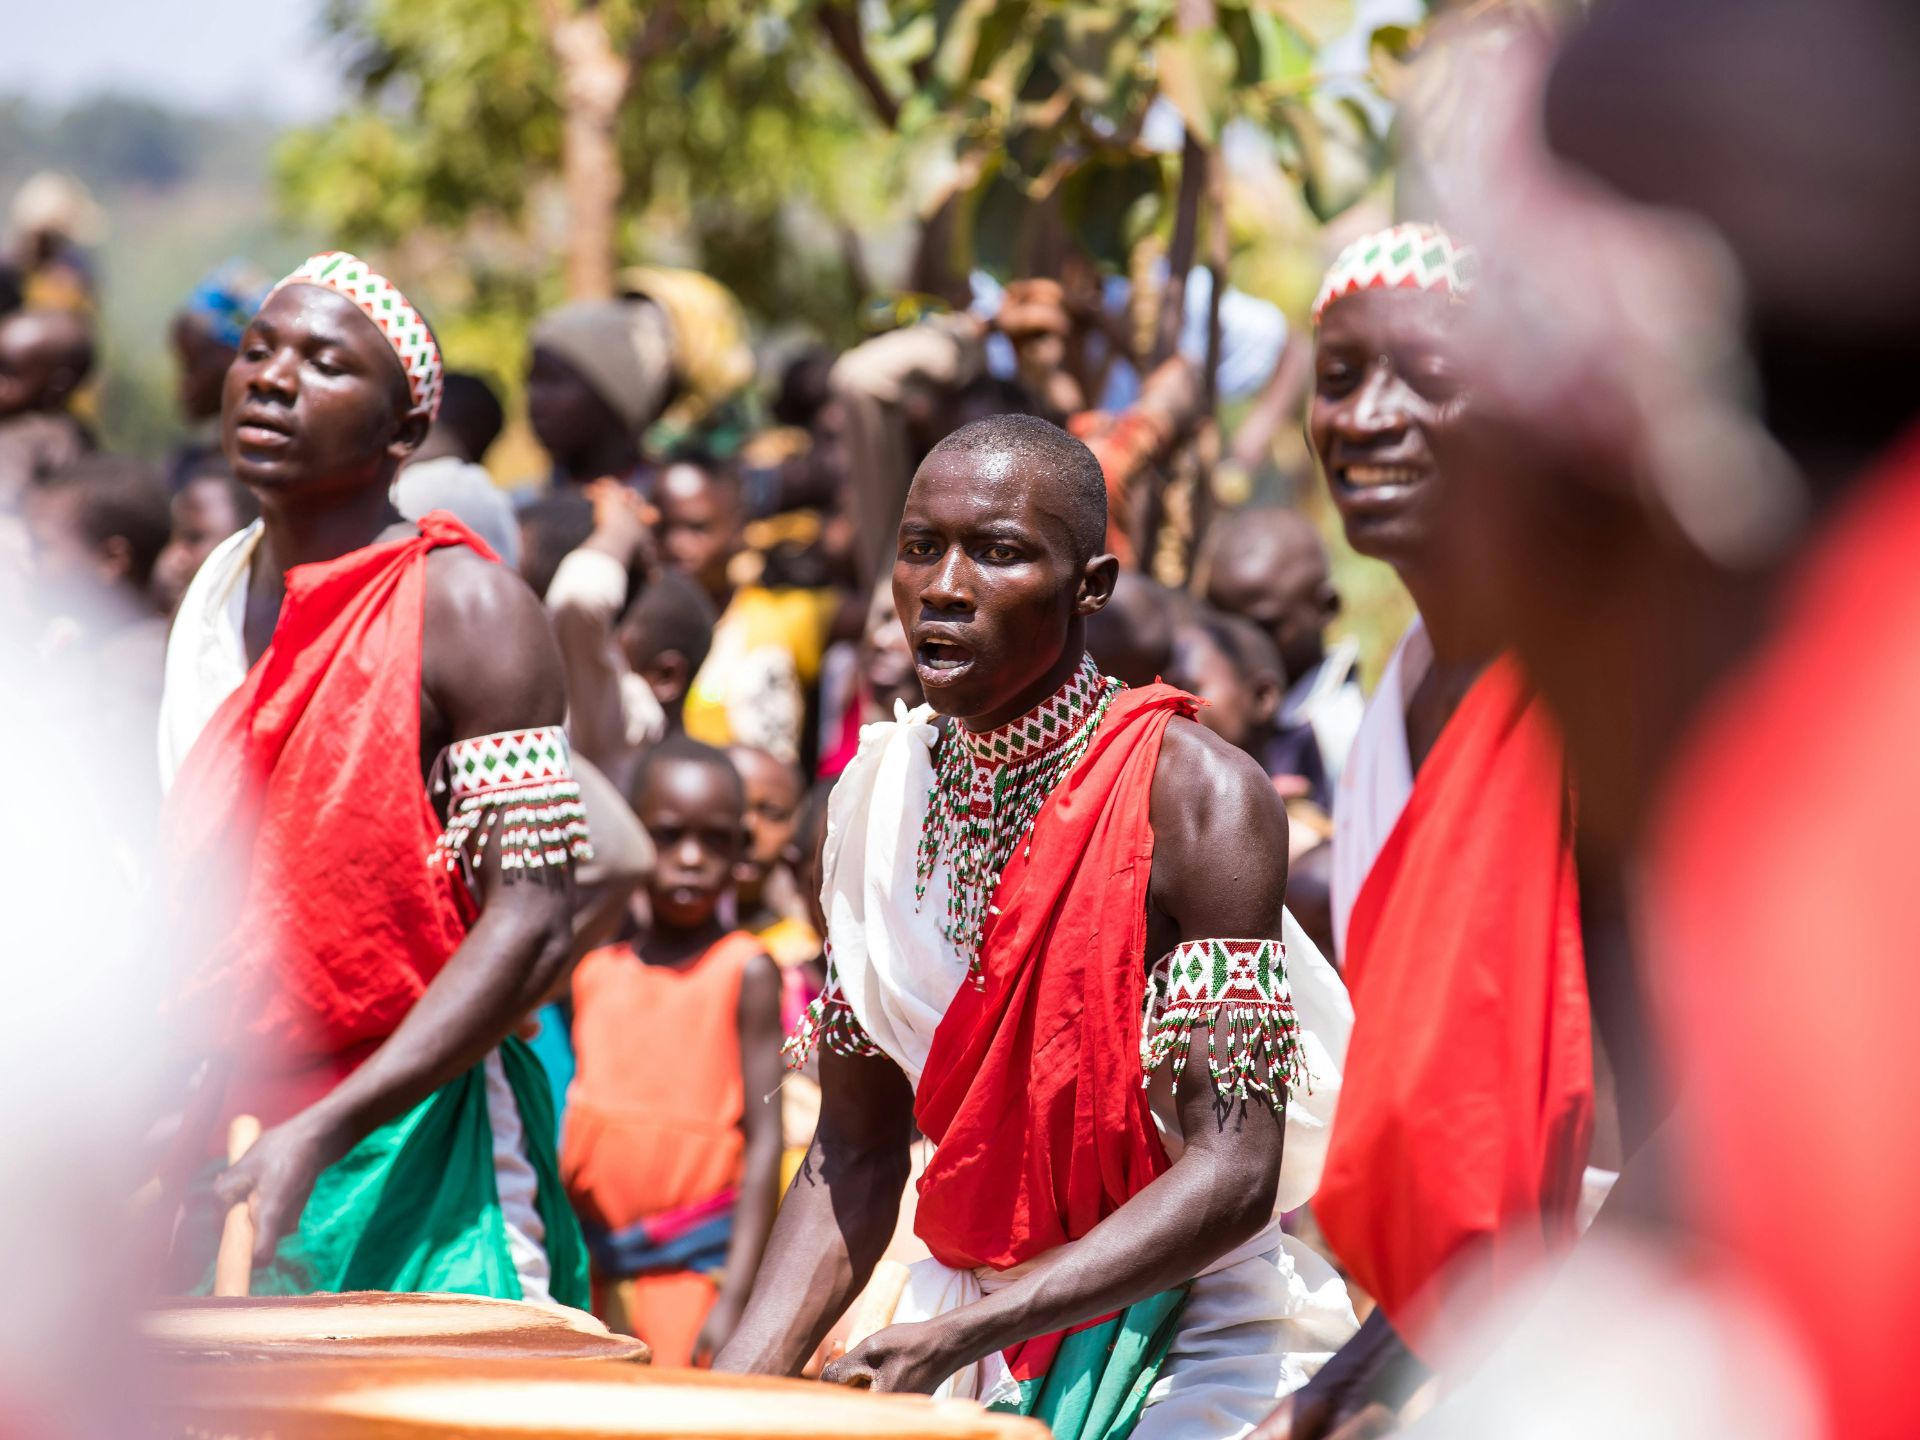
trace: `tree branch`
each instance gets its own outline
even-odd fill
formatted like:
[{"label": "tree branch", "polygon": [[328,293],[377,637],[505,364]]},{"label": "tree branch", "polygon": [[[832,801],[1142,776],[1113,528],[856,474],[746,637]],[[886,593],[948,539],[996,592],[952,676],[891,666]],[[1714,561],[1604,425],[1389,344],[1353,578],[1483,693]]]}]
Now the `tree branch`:
[{"label": "tree branch", "polygon": [[839,0],[827,0],[816,9],[817,17],[830,45],[869,102],[877,117],[889,130],[897,128],[900,106],[872,65],[864,49],[857,10]]}]

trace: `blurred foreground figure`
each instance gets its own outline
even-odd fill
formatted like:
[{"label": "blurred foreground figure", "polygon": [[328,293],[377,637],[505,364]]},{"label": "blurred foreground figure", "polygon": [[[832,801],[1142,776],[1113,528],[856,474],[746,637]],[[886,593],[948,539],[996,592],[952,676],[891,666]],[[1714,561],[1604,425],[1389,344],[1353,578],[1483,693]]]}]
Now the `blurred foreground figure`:
[{"label": "blurred foreground figure", "polygon": [[[1573,34],[1553,73],[1544,111],[1554,147],[1632,199],[1692,211],[1690,218],[1619,204],[1530,150],[1524,122],[1459,200],[1487,226],[1491,258],[1516,288],[1475,349],[1476,421],[1458,436],[1473,458],[1485,612],[1501,619],[1561,715],[1582,787],[1582,844],[1645,872],[1644,978],[1677,1097],[1664,1148],[1674,1170],[1673,1219],[1705,1244],[1702,1264],[1671,1275],[1668,1308],[1695,1304],[1688,1286],[1709,1285],[1702,1326],[1771,1325],[1788,1351],[1749,1348],[1732,1370],[1674,1373],[1704,1389],[1720,1424],[1623,1427],[1620,1402],[1553,1416],[1555,1434],[1756,1434],[1731,1418],[1742,1393],[1808,1371],[1823,1415],[1815,1433],[1850,1439],[1912,1435],[1920,1398],[1910,1339],[1920,1321],[1920,1142],[1911,1098],[1920,1088],[1911,1017],[1920,1006],[1920,908],[1907,859],[1920,779],[1911,739],[1920,725],[1920,401],[1920,141],[1920,18],[1901,0],[1847,0],[1814,8],[1773,0],[1620,0]],[[1593,1347],[1609,1316],[1562,1309],[1561,1345],[1583,1366],[1608,1363]],[[1489,1410],[1465,1411],[1449,1435],[1540,1434],[1546,1419],[1494,1428]],[[1744,334],[1758,383],[1757,430],[1737,363]]]},{"label": "blurred foreground figure", "polygon": [[[354,256],[319,254],[279,284],[249,326],[225,384],[225,451],[262,506],[262,519],[215,549],[187,591],[171,638],[160,742],[167,772],[171,923],[184,949],[168,1023],[192,1023],[208,1051],[185,1107],[172,1177],[188,1194],[174,1255],[175,1284],[205,1286],[224,1208],[248,1199],[256,1222],[254,1291],[441,1290],[587,1303],[585,1249],[558,1179],[552,1101],[537,1063],[511,1031],[557,981],[568,955],[573,863],[590,853],[564,735],[562,665],[539,603],[472,533],[441,511],[404,522],[388,500],[395,472],[426,435],[440,400],[441,365],[433,335],[402,294]],[[268,1128],[236,1166],[218,1173],[228,1116],[253,1114]]]},{"label": "blurred foreground figure", "polygon": [[1456,340],[1474,257],[1436,227],[1406,224],[1357,240],[1335,260],[1320,291],[1310,436],[1352,546],[1394,565],[1421,610],[1371,701],[1342,778],[1333,845],[1332,916],[1357,1017],[1345,1086],[1314,1214],[1348,1271],[1380,1304],[1359,1335],[1294,1402],[1291,1427],[1277,1421],[1266,1433],[1304,1440],[1379,1402],[1397,1407],[1420,1376],[1405,1350],[1433,1362],[1461,1297],[1508,1289],[1573,1238],[1595,1113],[1595,1083],[1565,763],[1557,734],[1513,658],[1485,647],[1465,621],[1463,555],[1442,522],[1463,504],[1459,473],[1436,459],[1431,440],[1466,407]]},{"label": "blurred foreground figure", "polygon": [[914,1229],[931,1251],[822,1378],[883,1389],[957,1394],[1044,1418],[1056,1437],[1240,1438],[1355,1328],[1343,1287],[1321,1258],[1279,1231],[1273,1215],[1311,1193],[1338,1088],[1348,1015],[1339,980],[1285,912],[1286,816],[1258,766],[1192,721],[1195,698],[1160,684],[1130,690],[1100,673],[1084,653],[1086,619],[1109,599],[1119,567],[1106,544],[1106,481],[1091,451],[1043,419],[1004,415],[963,427],[937,446],[915,474],[899,529],[892,589],[930,705],[870,727],[833,792],[823,891],[831,948],[828,984],[793,1040],[794,1063],[818,1049],[823,1103],[815,1142],[783,1205],[753,1298],[717,1368],[795,1374],[871,1273],[894,1229],[915,1121],[936,1147],[920,1185]]}]

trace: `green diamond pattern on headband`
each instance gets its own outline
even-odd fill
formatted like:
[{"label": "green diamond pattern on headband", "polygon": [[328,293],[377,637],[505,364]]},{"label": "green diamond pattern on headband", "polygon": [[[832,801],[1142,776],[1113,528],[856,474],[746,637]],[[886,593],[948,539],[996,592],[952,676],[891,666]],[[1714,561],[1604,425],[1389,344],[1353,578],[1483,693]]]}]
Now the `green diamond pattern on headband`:
[{"label": "green diamond pattern on headband", "polygon": [[381,331],[403,366],[414,404],[426,406],[430,416],[437,414],[443,382],[441,357],[429,327],[399,289],[356,256],[333,250],[313,256],[276,285],[275,291],[289,284],[304,283],[331,289],[355,303]]},{"label": "green diamond pattern on headband", "polygon": [[1341,251],[1328,271],[1311,311],[1316,323],[1328,304],[1343,296],[1365,289],[1398,288],[1437,291],[1459,298],[1470,292],[1473,281],[1473,252],[1433,225],[1408,223],[1360,238]]}]

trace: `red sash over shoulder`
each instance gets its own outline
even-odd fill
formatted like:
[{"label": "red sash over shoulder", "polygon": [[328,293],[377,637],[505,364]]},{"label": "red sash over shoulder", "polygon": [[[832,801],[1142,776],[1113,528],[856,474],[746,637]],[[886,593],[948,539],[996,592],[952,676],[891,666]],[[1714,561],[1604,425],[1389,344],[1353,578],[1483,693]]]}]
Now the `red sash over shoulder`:
[{"label": "red sash over shoulder", "polygon": [[1005,867],[981,940],[983,986],[963,985],[935,1033],[916,1099],[917,1121],[937,1147],[921,1183],[916,1230],[938,1260],[952,1267],[1010,1267],[1083,1235],[1168,1167],[1141,1082],[1140,1041],[1146,978],[1146,898],[1154,851],[1149,801],[1164,728],[1175,715],[1193,715],[1197,701],[1172,687],[1153,685],[1116,696],[1084,756],[1039,810],[1030,838]]},{"label": "red sash over shoulder", "polygon": [[1589,1017],[1563,753],[1550,722],[1510,659],[1493,664],[1468,692],[1421,769],[1406,808],[1360,890],[1350,925],[1346,974],[1355,1012],[1342,1097],[1314,1210],[1337,1255],[1417,1350],[1432,1343],[1436,1277],[1453,1262],[1476,1263],[1494,1286],[1527,1270],[1553,1243],[1569,1237],[1592,1128],[1593,1099]]},{"label": "red sash over shoulder", "polygon": [[427,554],[437,547],[463,544],[496,559],[483,542],[450,516],[436,511],[419,521],[420,534],[289,570],[281,614],[269,646],[195,741],[167,801],[170,919],[182,938],[184,974],[172,990],[176,1017],[199,1046],[232,1056],[228,1110],[250,1109],[269,1124],[321,1096],[395,1029],[464,937],[473,906],[458,878],[428,861],[440,829],[420,770],[421,644]]}]

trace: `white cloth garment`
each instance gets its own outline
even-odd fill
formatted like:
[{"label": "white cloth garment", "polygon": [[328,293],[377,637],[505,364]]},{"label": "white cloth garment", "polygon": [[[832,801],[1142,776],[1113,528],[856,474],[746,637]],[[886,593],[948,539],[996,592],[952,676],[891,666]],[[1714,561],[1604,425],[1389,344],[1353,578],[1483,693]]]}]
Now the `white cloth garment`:
[{"label": "white cloth garment", "polygon": [[1359,645],[1348,638],[1329,651],[1320,664],[1291,684],[1282,706],[1281,723],[1290,728],[1304,722],[1311,726],[1329,785],[1337,788],[1365,710],[1365,699],[1358,678]]},{"label": "white cloth garment", "polygon": [[[833,790],[823,862],[823,899],[835,972],[846,1000],[869,1037],[918,1087],[935,1030],[965,977],[966,963],[940,931],[951,880],[945,863],[936,866],[923,899],[915,900],[917,849],[933,780],[934,713],[927,705],[910,712],[901,705],[894,721],[865,726],[856,757]],[[1275,1225],[1208,1267],[1189,1292],[1178,1330],[1136,1435],[1143,1440],[1226,1440],[1245,1435],[1358,1327],[1346,1289],[1327,1262]],[[1342,981],[1289,914],[1283,919],[1288,971],[1310,1079],[1289,1096],[1277,1212],[1303,1204],[1317,1187],[1338,1098],[1352,1012]],[[978,1299],[1022,1272],[954,1271],[932,1259],[916,1263],[890,1323],[929,1318]],[[1010,1380],[998,1353],[956,1375],[937,1393],[990,1399]],[[1168,1063],[1153,1079],[1148,1098],[1171,1158],[1183,1150]]]},{"label": "white cloth garment", "polygon": [[1347,928],[1360,889],[1413,792],[1414,773],[1406,733],[1407,701],[1432,664],[1432,644],[1417,616],[1398,644],[1365,711],[1335,792],[1330,884],[1330,906],[1336,953],[1344,964],[1347,948]]},{"label": "white cloth garment", "polygon": [[[191,582],[176,616],[169,640],[158,739],[163,788],[170,788],[184,758],[220,705],[240,686],[249,671],[243,629],[249,567],[262,529],[258,520],[215,547]],[[498,1197],[508,1244],[525,1300],[551,1304],[550,1265],[545,1249],[544,1225],[536,1208],[537,1176],[527,1155],[524,1128],[498,1052],[486,1057],[484,1075]]]},{"label": "white cloth garment", "polygon": [[243,631],[249,567],[264,527],[258,520],[221,542],[206,558],[190,583],[174,619],[167,650],[158,737],[160,778],[163,791],[170,788],[189,750],[221,704],[242,683],[248,670]]}]

